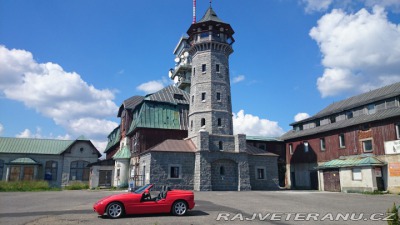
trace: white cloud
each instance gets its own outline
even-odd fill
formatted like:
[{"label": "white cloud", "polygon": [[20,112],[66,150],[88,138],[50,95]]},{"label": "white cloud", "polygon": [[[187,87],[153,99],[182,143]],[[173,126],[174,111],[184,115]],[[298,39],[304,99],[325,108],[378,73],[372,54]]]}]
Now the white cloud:
[{"label": "white cloud", "polygon": [[29,129],[26,129],[20,133],[16,135],[16,137],[21,138],[42,138],[42,134],[41,136],[40,132],[42,130],[38,129],[37,129],[36,133],[32,133]]},{"label": "white cloud", "polygon": [[375,6],[370,14],[365,8],[353,14],[348,14],[341,10],[334,10],[330,13],[325,15],[318,21],[318,25],[310,30],[310,35],[318,44],[323,57],[322,63],[325,68],[323,75],[317,79],[317,87],[323,97],[339,95],[340,94],[357,94],[363,92],[396,82],[400,81],[400,26],[389,21],[383,8]]},{"label": "white cloud", "polygon": [[234,83],[238,83],[245,80],[245,76],[244,75],[241,75],[234,77],[232,81]]},{"label": "white cloud", "polygon": [[379,6],[391,11],[398,12],[400,11],[400,0],[356,0],[358,1],[350,0],[299,0],[302,5],[304,5],[306,13],[321,12],[325,12],[332,8],[353,11],[358,8],[362,7],[366,7],[371,8],[375,6]]},{"label": "white cloud", "polygon": [[282,128],[278,124],[278,122],[272,121],[266,119],[262,119],[257,116],[254,116],[250,114],[245,114],[243,109],[238,112],[233,114],[233,128],[235,134],[245,134],[251,136],[261,136],[276,137],[281,136],[284,132]]},{"label": "white cloud", "polygon": [[302,3],[305,4],[305,10],[308,14],[309,13],[316,11],[326,11],[329,7],[332,4],[333,0],[301,0]]},{"label": "white cloud", "polygon": [[[24,50],[8,49],[4,46],[0,46],[0,93],[2,92],[6,98],[24,103],[26,106],[34,109],[41,114],[54,120],[56,124],[60,125],[73,135],[77,137],[82,134],[89,138],[105,138],[108,133],[119,124],[103,119],[115,115],[118,109],[113,100],[115,96],[113,92],[107,89],[100,90],[91,85],[87,84],[76,72],[65,72],[60,65],[51,62],[45,63],[37,63],[30,52]],[[31,130],[27,129],[18,135],[22,137],[37,137],[38,133],[32,135]],[[98,121],[104,122],[99,126]],[[78,129],[77,124],[81,125]],[[114,127],[110,128],[111,123]],[[95,121],[95,125],[91,124]]]},{"label": "white cloud", "polygon": [[295,115],[294,120],[296,122],[309,118],[311,116],[307,113],[299,113]]},{"label": "white cloud", "polygon": [[4,130],[4,126],[0,123],[0,134],[1,136]]},{"label": "white cloud", "polygon": [[169,85],[173,83],[173,81],[164,77],[160,80],[155,80],[144,83],[139,85],[136,89],[144,92],[147,94],[153,93],[158,91],[165,87],[165,86]]}]

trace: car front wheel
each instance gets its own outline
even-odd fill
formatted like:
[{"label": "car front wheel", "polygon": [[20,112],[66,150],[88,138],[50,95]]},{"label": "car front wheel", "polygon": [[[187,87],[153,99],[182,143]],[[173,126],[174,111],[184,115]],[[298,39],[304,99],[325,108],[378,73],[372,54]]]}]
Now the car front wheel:
[{"label": "car front wheel", "polygon": [[178,216],[182,216],[186,214],[187,212],[188,207],[187,206],[186,202],[182,201],[178,201],[174,203],[172,207],[172,211],[173,215]]},{"label": "car front wheel", "polygon": [[111,202],[107,207],[106,212],[109,217],[113,219],[118,218],[122,216],[124,212],[124,209],[121,203],[115,202]]}]

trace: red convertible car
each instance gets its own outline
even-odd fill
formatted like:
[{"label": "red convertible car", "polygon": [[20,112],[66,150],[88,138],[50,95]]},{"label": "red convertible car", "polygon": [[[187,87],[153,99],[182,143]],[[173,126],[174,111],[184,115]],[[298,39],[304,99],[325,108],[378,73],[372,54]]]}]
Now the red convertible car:
[{"label": "red convertible car", "polygon": [[192,191],[178,190],[172,190],[164,185],[159,194],[155,197],[151,197],[150,191],[154,184],[148,184],[132,192],[108,196],[100,200],[93,205],[94,211],[101,215],[105,214],[111,218],[118,218],[126,214],[141,214],[164,213],[171,213],[177,216],[182,216],[186,214],[188,210],[193,209],[195,205],[194,198],[194,194]]}]

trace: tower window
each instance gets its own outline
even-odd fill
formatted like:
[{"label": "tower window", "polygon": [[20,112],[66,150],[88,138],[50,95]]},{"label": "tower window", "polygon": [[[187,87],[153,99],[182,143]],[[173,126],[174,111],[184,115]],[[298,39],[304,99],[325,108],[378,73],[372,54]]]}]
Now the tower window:
[{"label": "tower window", "polygon": [[193,130],[193,119],[190,124],[190,129]]},{"label": "tower window", "polygon": [[201,100],[204,102],[206,99],[206,94],[204,91],[201,95]]},{"label": "tower window", "polygon": [[193,69],[193,76],[195,76],[196,70],[195,66]]},{"label": "tower window", "polygon": [[221,93],[217,92],[216,97],[217,95],[217,101],[221,101]]},{"label": "tower window", "polygon": [[205,73],[206,71],[206,64],[202,64],[202,72]]},{"label": "tower window", "polygon": [[223,176],[225,175],[225,170],[224,166],[221,166],[220,169],[220,175]]},{"label": "tower window", "polygon": [[218,64],[216,64],[216,72],[219,73],[220,73],[220,65]]},{"label": "tower window", "polygon": [[202,118],[201,121],[201,127],[205,126],[206,123],[204,118]]},{"label": "tower window", "polygon": [[194,102],[194,96],[193,94],[191,99],[192,105]]},{"label": "tower window", "polygon": [[222,126],[221,118],[218,118],[217,122],[219,127]]},{"label": "tower window", "polygon": [[223,150],[223,142],[221,141],[220,140],[218,144],[219,146],[219,150]]}]

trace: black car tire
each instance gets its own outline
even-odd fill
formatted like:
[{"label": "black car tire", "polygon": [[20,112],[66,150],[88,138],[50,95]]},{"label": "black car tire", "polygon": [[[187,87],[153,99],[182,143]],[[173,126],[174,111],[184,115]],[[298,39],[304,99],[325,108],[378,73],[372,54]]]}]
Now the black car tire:
[{"label": "black car tire", "polygon": [[112,202],[107,206],[106,211],[107,216],[113,219],[120,218],[124,213],[124,208],[122,204],[118,202]]},{"label": "black car tire", "polygon": [[174,202],[173,206],[172,207],[172,214],[176,216],[182,216],[186,214],[188,210],[188,206],[186,202],[181,200]]}]

